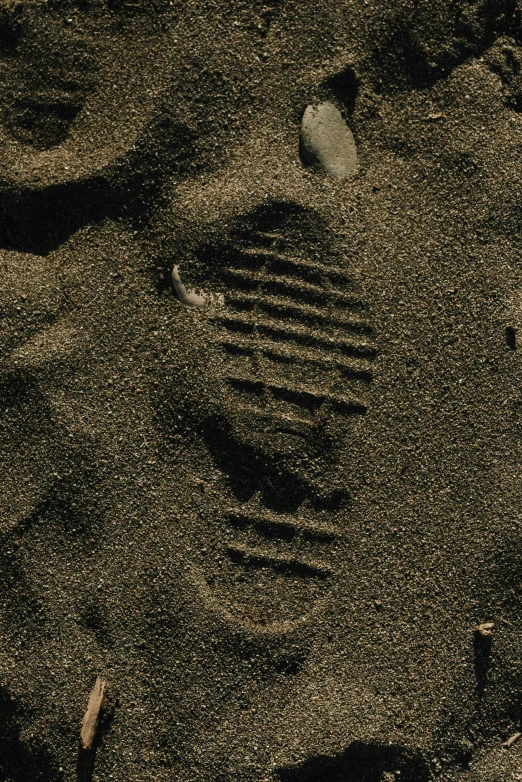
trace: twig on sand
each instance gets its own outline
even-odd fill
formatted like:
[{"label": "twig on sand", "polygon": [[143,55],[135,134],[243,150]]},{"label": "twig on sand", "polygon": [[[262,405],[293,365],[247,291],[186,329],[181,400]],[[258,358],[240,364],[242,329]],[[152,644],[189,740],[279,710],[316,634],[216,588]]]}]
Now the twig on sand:
[{"label": "twig on sand", "polygon": [[83,750],[90,750],[96,737],[98,730],[100,717],[103,701],[108,684],[104,679],[98,677],[92,691],[91,691],[86,711],[83,718],[80,737]]},{"label": "twig on sand", "polygon": [[506,741],[501,745],[508,750],[513,744],[519,740],[522,735],[522,733],[518,732],[513,735]]}]

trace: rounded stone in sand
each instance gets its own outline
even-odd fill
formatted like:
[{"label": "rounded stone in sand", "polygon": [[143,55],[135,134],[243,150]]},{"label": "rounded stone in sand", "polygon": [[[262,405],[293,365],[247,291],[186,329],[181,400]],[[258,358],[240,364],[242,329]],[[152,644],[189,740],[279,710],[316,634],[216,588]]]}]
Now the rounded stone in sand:
[{"label": "rounded stone in sand", "polygon": [[306,109],[302,118],[301,133],[301,152],[305,161],[310,164],[318,162],[328,174],[337,179],[342,179],[350,175],[357,166],[357,153],[355,141],[351,132],[340,112],[333,104],[326,102],[315,106],[310,104]]}]

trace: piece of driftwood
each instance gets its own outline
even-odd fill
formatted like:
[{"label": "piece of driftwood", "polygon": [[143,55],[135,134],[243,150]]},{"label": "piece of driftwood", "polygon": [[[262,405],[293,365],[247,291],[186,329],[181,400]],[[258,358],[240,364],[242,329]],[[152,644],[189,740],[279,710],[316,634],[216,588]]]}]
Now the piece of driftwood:
[{"label": "piece of driftwood", "polygon": [[91,749],[97,733],[99,725],[100,714],[105,694],[108,684],[104,679],[98,677],[93,689],[90,694],[86,712],[83,718],[81,732],[80,736],[82,748],[86,750]]}]

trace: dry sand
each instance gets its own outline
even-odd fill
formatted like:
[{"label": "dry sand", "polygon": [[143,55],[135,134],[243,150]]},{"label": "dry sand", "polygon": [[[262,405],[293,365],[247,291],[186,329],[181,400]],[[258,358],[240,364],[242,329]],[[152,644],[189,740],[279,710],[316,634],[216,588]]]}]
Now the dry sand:
[{"label": "dry sand", "polygon": [[[502,781],[522,779],[522,743],[501,747],[522,725],[521,405],[522,293],[519,246],[522,227],[522,12],[516,0],[370,0],[181,2],[161,0],[2,0],[0,7],[0,304],[2,347],[0,441],[0,781],[5,782],[342,782]],[[302,112],[320,100],[339,108],[357,141],[358,170],[338,181],[298,156]],[[109,683],[91,749],[80,748],[82,720],[97,677]],[[208,310],[182,306],[174,294],[170,273],[177,264],[184,284],[215,302]],[[495,623],[491,637],[475,632],[482,623]]]}]

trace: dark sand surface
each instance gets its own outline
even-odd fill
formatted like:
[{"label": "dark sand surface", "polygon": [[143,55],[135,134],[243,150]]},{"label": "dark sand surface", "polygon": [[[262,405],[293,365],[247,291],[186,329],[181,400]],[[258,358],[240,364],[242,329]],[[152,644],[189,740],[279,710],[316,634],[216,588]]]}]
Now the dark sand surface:
[{"label": "dark sand surface", "polygon": [[[501,744],[522,729],[522,529],[521,506],[522,368],[522,10],[516,0],[304,0],[201,2],[156,0],[0,0],[0,307],[2,343],[0,441],[0,782],[422,782],[433,779],[479,782],[522,779],[522,740],[506,750]],[[299,126],[306,107],[322,100],[337,106],[354,134],[360,165],[350,177],[337,181],[299,158]],[[110,682],[100,727],[93,749],[80,751],[80,726],[96,677]],[[176,263],[187,286],[214,295],[214,308],[184,308],[173,292],[169,273]],[[490,639],[473,631],[486,621],[496,624]]]}]

